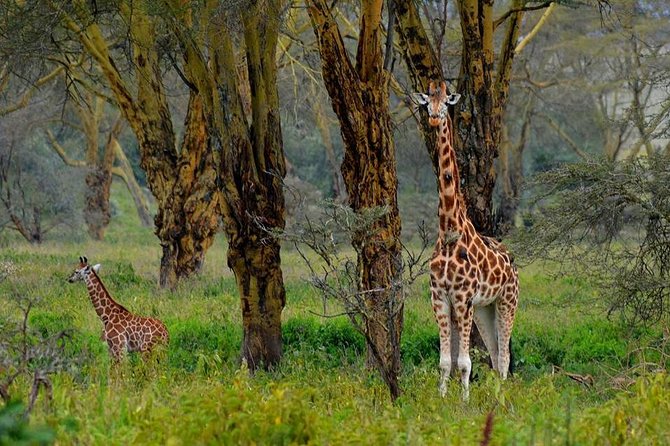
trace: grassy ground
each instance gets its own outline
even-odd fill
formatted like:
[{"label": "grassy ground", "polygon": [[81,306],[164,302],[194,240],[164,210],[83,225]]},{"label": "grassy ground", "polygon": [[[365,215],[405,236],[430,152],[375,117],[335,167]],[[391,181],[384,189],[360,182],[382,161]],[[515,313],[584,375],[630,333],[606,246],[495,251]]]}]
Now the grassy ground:
[{"label": "grassy ground", "polygon": [[[517,374],[503,383],[483,366],[476,366],[469,404],[461,402],[459,384],[454,380],[445,399],[439,397],[437,390],[438,339],[425,280],[412,288],[406,308],[406,323],[402,342],[404,395],[393,405],[380,379],[364,370],[364,342],[345,319],[322,319],[312,314],[323,310],[323,302],[304,281],[306,273],[298,256],[288,250],[282,255],[288,296],[283,325],[285,353],[279,369],[249,377],[237,361],[241,335],[241,318],[234,279],[225,265],[225,246],[220,239],[210,251],[204,274],[169,293],[156,288],[160,252],[151,230],[139,228],[129,201],[115,185],[117,212],[105,242],[50,243],[34,248],[14,241],[0,252],[0,261],[11,261],[20,268],[15,278],[0,285],[1,317],[18,316],[8,297],[12,285],[25,294],[42,297],[41,303],[33,310],[30,324],[48,334],[67,327],[76,329],[71,354],[86,357],[74,373],[55,376],[53,403],[39,401],[31,421],[32,426],[48,425],[54,430],[58,444],[368,444],[478,444],[488,412],[494,412],[492,444],[670,444],[670,379],[665,370],[659,370],[657,349],[663,340],[660,328],[633,332],[606,318],[597,293],[586,283],[568,278],[552,279],[540,265],[521,270],[521,301],[514,334]],[[171,342],[164,361],[146,366],[133,356],[118,371],[110,371],[107,350],[100,340],[101,324],[93,310],[83,285],[65,282],[80,255],[87,255],[92,263],[102,263],[101,277],[115,298],[136,313],[162,318],[170,330]],[[565,372],[593,378],[591,387],[569,378]]]}]

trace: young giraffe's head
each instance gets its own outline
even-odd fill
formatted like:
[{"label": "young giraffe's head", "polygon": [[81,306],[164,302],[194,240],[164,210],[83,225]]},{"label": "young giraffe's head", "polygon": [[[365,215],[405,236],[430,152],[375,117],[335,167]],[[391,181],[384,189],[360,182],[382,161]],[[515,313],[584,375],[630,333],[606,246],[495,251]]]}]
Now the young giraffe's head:
[{"label": "young giraffe's head", "polygon": [[415,101],[420,105],[425,105],[427,108],[429,116],[429,125],[436,127],[441,121],[447,117],[448,111],[448,105],[453,105],[457,103],[460,98],[460,94],[447,94],[447,87],[445,82],[442,80],[437,88],[434,82],[430,82],[429,86],[428,95],[421,93],[415,93],[413,96]]},{"label": "young giraffe's head", "polygon": [[68,282],[73,283],[73,282],[85,280],[85,279],[91,271],[98,272],[100,267],[100,263],[89,267],[87,259],[84,255],[79,258],[79,264],[71,275],[68,279]]}]

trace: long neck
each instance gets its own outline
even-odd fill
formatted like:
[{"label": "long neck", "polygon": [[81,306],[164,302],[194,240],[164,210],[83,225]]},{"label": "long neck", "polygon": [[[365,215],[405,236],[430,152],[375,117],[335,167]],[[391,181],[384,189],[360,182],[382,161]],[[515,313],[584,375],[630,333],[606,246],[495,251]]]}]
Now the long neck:
[{"label": "long neck", "polygon": [[460,192],[460,181],[458,167],[455,152],[453,148],[453,139],[451,118],[448,116],[440,121],[438,137],[439,177],[439,192],[440,200],[438,213],[439,217],[439,230],[440,240],[443,240],[446,233],[450,231],[458,231],[463,226],[465,219],[465,208],[463,198]]},{"label": "long neck", "polygon": [[89,294],[91,300],[95,310],[103,323],[106,323],[110,316],[116,313],[124,312],[128,311],[115,301],[112,298],[95,272],[91,270],[86,276],[85,280]]}]

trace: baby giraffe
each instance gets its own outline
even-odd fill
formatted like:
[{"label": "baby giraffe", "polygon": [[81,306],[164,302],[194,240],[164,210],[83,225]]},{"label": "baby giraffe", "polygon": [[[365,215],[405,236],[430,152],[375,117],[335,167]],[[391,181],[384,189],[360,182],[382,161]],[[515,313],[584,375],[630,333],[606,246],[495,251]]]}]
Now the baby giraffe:
[{"label": "baby giraffe", "polygon": [[80,257],[80,263],[68,280],[71,283],[82,280],[86,283],[90,298],[96,312],[104,325],[103,334],[103,339],[107,342],[110,354],[114,362],[118,363],[122,356],[124,349],[130,352],[136,351],[140,352],[146,357],[157,344],[168,344],[169,338],[166,327],[160,320],[134,315],[120,304],[113,300],[97,274],[101,265],[88,266],[87,257]]}]

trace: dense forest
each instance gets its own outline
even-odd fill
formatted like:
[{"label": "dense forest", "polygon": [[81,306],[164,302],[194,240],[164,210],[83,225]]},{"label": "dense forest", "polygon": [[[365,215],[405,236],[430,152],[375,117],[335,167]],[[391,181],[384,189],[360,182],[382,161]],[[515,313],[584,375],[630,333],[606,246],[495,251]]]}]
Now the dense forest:
[{"label": "dense forest", "polygon": [[0,0],[0,444],[555,444],[662,444],[669,441],[670,361],[670,10],[665,1],[385,0],[139,0]]}]

